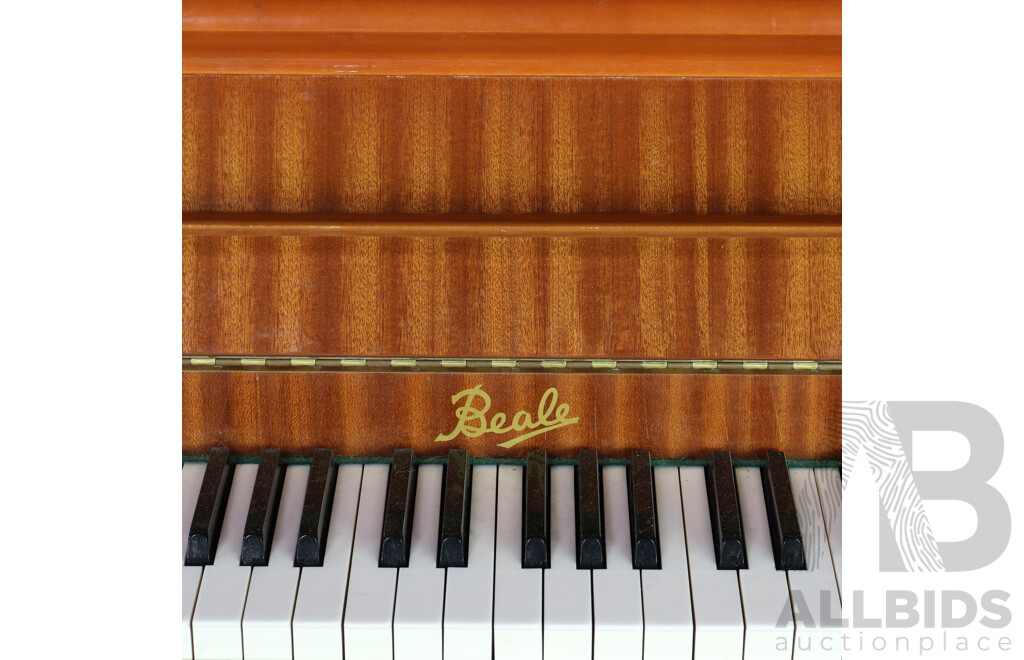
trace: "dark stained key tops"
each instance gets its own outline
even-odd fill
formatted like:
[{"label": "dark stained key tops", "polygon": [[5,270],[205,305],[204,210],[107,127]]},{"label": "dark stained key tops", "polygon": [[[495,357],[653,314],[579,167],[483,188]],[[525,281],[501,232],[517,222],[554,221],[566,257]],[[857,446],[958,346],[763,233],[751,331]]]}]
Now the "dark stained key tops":
[{"label": "dark stained key tops", "polygon": [[394,453],[389,474],[380,548],[379,566],[383,568],[399,568],[408,566],[410,546],[415,486],[415,471],[413,465],[413,451],[409,449],[397,449]]},{"label": "dark stained key tops", "polygon": [[768,451],[766,458],[766,463],[761,472],[769,526],[777,570],[804,570],[805,566],[803,544],[785,454],[781,451]]},{"label": "dark stained key tops", "polygon": [[442,506],[439,529],[438,553],[437,568],[458,567],[466,567],[468,562],[468,547],[470,492],[471,485],[467,451],[462,449],[452,449],[449,453],[447,464],[444,471],[443,483]]},{"label": "dark stained key tops", "polygon": [[652,469],[650,453],[646,451],[633,451],[631,457],[631,465],[628,472],[630,497],[630,514],[633,569],[660,569],[660,559],[658,533],[656,519]]},{"label": "dark stained key tops", "polygon": [[604,538],[602,520],[600,471],[597,452],[593,450],[580,450],[575,482],[576,504],[577,569],[605,569]]},{"label": "dark stained key tops", "polygon": [[548,476],[546,452],[542,450],[530,450],[527,455],[523,495],[523,523],[522,568],[550,568],[548,508]]},{"label": "dark stained key tops", "polygon": [[233,469],[228,464],[229,450],[225,446],[211,449],[190,528],[185,565],[208,565],[213,563],[224,511],[227,501]]},{"label": "dark stained key tops", "polygon": [[296,546],[294,566],[299,567],[322,566],[324,555],[335,482],[335,467],[333,463],[333,453],[332,449],[318,448],[314,452],[309,471],[302,513],[300,519],[299,530]]},{"label": "dark stained key tops", "polygon": [[746,568],[747,564],[735,478],[730,451],[717,451],[712,453],[712,463],[706,470],[707,486],[714,547],[719,570],[732,570]]},{"label": "dark stained key tops", "polygon": [[261,455],[245,524],[240,561],[241,566],[266,566],[269,558],[283,479],[284,467],[280,465],[280,457],[281,453],[279,449],[264,449]]}]

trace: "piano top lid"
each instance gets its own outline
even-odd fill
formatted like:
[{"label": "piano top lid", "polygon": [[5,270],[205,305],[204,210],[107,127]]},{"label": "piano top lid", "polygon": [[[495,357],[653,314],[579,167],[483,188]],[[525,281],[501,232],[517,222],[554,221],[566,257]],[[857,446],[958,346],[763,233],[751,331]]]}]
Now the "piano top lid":
[{"label": "piano top lid", "polygon": [[410,0],[299,1],[185,0],[183,7],[183,72],[188,73],[399,75],[465,75],[810,77],[841,78],[841,2],[837,0],[626,0],[547,2],[536,0],[445,0],[418,3]]}]

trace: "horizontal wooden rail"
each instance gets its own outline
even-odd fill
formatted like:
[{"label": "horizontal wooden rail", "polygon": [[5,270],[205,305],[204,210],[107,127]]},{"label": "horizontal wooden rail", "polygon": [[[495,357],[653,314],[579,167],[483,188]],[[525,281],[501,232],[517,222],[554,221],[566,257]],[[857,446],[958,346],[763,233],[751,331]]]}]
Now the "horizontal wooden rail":
[{"label": "horizontal wooden rail", "polygon": [[242,213],[209,213],[183,213],[182,234],[190,236],[321,236],[356,237],[360,236],[445,237],[560,237],[711,238],[741,237],[756,238],[780,237],[837,238],[841,236],[841,216],[715,216],[624,214],[330,214]]},{"label": "horizontal wooden rail", "polygon": [[686,35],[841,35],[841,0],[601,0],[429,0],[258,0],[183,0],[182,21],[184,31],[292,31],[334,33],[429,33],[590,34],[613,35],[641,34]]},{"label": "horizontal wooden rail", "polygon": [[560,35],[428,35],[404,33],[378,34],[328,34],[309,32],[187,32],[183,34],[183,72],[190,74],[443,75],[530,76],[725,77],[806,78],[841,78],[841,37],[794,36]]},{"label": "horizontal wooden rail", "polygon": [[837,0],[606,0],[571,0],[567,2],[455,0],[419,3],[413,0],[297,1],[186,0],[183,6],[183,69],[185,73],[400,75],[794,77],[841,78],[841,2]]}]

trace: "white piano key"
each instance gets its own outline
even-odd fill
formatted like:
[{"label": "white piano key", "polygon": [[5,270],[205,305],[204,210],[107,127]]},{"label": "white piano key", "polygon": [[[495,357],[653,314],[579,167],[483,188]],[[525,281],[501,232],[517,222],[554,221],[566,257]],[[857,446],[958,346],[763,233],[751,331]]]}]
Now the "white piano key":
[{"label": "white piano key", "polygon": [[570,466],[552,466],[550,470],[551,560],[551,567],[544,570],[544,657],[565,660],[591,660],[593,648],[593,628],[591,586],[591,571],[576,569],[575,503],[574,468]]},{"label": "white piano key", "polygon": [[678,467],[654,467],[654,479],[661,560],[661,570],[641,570],[644,614],[644,657],[648,659],[689,657],[693,647],[693,614],[691,604],[689,570]]},{"label": "white piano key", "polygon": [[258,465],[246,464],[235,467],[213,565],[205,566],[193,617],[193,645],[195,660],[242,660],[243,654],[241,625],[251,571],[250,567],[239,566],[244,528]]},{"label": "white piano key", "polygon": [[343,656],[342,632],[341,628],[359,497],[363,467],[359,465],[341,465],[338,470],[323,566],[302,568],[292,624],[294,660],[334,660]]},{"label": "white piano key", "polygon": [[788,571],[796,626],[796,639],[794,660],[813,660],[841,657],[840,627],[841,609],[836,578],[813,470],[809,468],[790,468],[790,475],[804,547],[807,571]]},{"label": "white piano key", "polygon": [[840,602],[842,601],[841,585],[842,581],[842,482],[840,470],[836,468],[817,468],[815,472],[823,514],[839,592]]},{"label": "white piano key", "polygon": [[277,660],[292,656],[291,620],[301,570],[294,566],[297,539],[310,467],[306,465],[294,465],[286,468],[268,562],[267,566],[253,567],[242,625],[243,647],[246,660]]},{"label": "white piano key", "polygon": [[[793,625],[786,571],[776,569],[760,472],[759,468],[736,468],[735,473],[748,561],[748,569],[738,571],[746,630],[744,660],[787,660],[792,657]],[[780,648],[779,637],[789,640],[784,648]]]},{"label": "white piano key", "polygon": [[197,463],[187,463],[182,467],[182,514],[183,536],[182,571],[182,654],[183,660],[193,660],[192,642],[191,621],[203,570],[203,566],[183,566],[187,548],[189,531],[205,469],[205,464]]},{"label": "white piano key", "polygon": [[469,555],[466,567],[451,567],[447,569],[444,597],[444,660],[474,660],[490,657],[492,649],[492,625],[495,542],[495,509],[497,482],[497,466],[471,466],[470,498]]},{"label": "white piano key", "polygon": [[379,568],[378,565],[389,465],[364,465],[352,555],[343,626],[345,657],[369,660],[393,660],[392,625],[397,569]]},{"label": "white piano key", "polygon": [[694,658],[715,658],[719,660],[741,660],[743,656],[744,622],[738,582],[737,571],[718,570],[714,551],[704,467],[680,467],[680,476],[690,573],[695,628]]},{"label": "white piano key", "polygon": [[494,590],[494,660],[541,660],[543,656],[543,626],[542,617],[543,595],[543,569],[522,569],[523,484],[525,469],[521,466],[500,466],[498,477]]},{"label": "white piano key", "polygon": [[442,465],[420,465],[418,468],[408,567],[398,569],[398,577],[394,619],[394,660],[441,660],[443,652],[442,632],[445,580],[445,570],[436,567],[443,470]]},{"label": "white piano key", "polygon": [[626,466],[606,466],[602,468],[603,482],[604,525],[606,549],[606,569],[592,571],[593,622],[594,628],[594,660],[641,660],[643,656],[643,605],[640,584],[640,570],[633,570]]}]

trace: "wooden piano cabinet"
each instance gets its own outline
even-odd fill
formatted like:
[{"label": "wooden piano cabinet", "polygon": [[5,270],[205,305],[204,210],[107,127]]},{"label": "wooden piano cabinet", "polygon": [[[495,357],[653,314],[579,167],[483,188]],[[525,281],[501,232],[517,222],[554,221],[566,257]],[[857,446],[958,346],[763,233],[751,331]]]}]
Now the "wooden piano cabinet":
[{"label": "wooden piano cabinet", "polygon": [[[229,446],[233,453],[255,454],[267,446],[279,447],[288,454],[308,455],[314,447],[330,447],[339,455],[387,456],[396,448],[413,448],[418,455],[444,455],[451,447],[466,448],[472,456],[523,457],[528,449],[545,449],[553,457],[570,457],[583,448],[597,450],[602,457],[627,457],[632,449],[648,449],[655,457],[706,458],[712,450],[729,449],[737,458],[762,458],[767,450],[783,450],[794,459],[839,459],[841,455],[841,376],[820,374],[699,375],[695,374],[630,374],[298,372],[212,370],[183,372],[183,453],[206,453],[214,446]],[[456,410],[463,407],[484,415],[467,417],[468,434],[459,430]],[[511,428],[503,433],[474,433],[473,429]]]},{"label": "wooden piano cabinet", "polygon": [[[644,448],[661,457],[706,457],[713,449],[730,449],[736,457],[761,457],[767,449],[784,449],[791,458],[839,459],[841,380],[841,1],[816,0],[183,0],[182,250],[183,453],[202,453],[219,444],[245,454],[272,445],[303,456],[322,446],[344,455],[386,455],[399,446],[437,456],[458,445],[476,456],[521,456],[532,447],[565,457],[585,446],[613,458]],[[371,359],[662,360],[830,362],[830,369],[774,373],[620,370],[441,369],[289,369],[251,366],[281,357]],[[504,433],[461,433],[437,442],[456,425],[454,396],[478,386],[491,397],[490,424],[520,427]],[[544,431],[504,447],[516,434]]]}]

